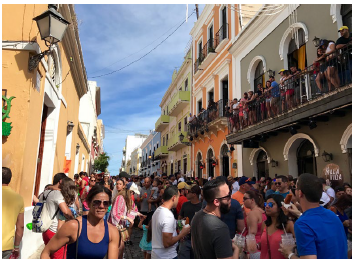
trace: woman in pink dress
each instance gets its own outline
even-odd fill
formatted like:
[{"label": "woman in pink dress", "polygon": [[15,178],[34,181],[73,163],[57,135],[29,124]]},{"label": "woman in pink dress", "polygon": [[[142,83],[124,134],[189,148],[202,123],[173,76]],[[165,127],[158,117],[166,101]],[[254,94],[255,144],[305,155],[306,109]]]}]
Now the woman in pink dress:
[{"label": "woman in pink dress", "polygon": [[[264,202],[262,195],[257,192],[253,191],[247,191],[244,195],[243,199],[245,207],[250,209],[250,211],[246,217],[245,221],[246,229],[246,235],[251,234],[255,235],[256,242],[259,247],[260,243],[262,231],[262,224],[266,219],[265,211],[263,210]],[[257,253],[250,254],[250,258],[256,259],[260,258],[260,249]]]},{"label": "woman in pink dress", "polygon": [[265,212],[267,217],[266,221],[262,224],[261,247],[261,252],[260,259],[286,259],[278,249],[280,248],[281,236],[284,232],[285,227],[286,232],[292,234],[295,238],[294,231],[294,226],[293,222],[288,219],[281,208],[282,206],[281,202],[285,201],[282,195],[277,194],[273,194],[267,197],[267,202],[265,202]]}]

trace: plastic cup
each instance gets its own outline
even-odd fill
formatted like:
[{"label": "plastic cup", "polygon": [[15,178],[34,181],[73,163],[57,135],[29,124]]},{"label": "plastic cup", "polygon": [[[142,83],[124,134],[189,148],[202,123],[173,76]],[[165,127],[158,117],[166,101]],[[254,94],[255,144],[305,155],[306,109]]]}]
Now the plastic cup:
[{"label": "plastic cup", "polygon": [[257,245],[255,237],[255,235],[247,235],[246,238],[247,251],[250,253],[254,253],[258,252]]},{"label": "plastic cup", "polygon": [[295,239],[294,239],[292,234],[290,233],[286,233],[281,235],[281,241],[282,245],[289,247],[293,246],[295,243]]},{"label": "plastic cup", "polygon": [[245,246],[245,240],[246,240],[245,236],[244,236],[240,234],[236,234],[233,240],[236,245],[241,249],[243,249]]}]

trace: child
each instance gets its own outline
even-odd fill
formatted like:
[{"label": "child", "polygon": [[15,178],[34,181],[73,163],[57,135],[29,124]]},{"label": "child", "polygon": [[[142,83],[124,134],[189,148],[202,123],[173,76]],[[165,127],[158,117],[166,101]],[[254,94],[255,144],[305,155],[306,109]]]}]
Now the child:
[{"label": "child", "polygon": [[[74,181],[69,178],[64,178],[61,183],[59,187],[61,190],[61,192],[65,201],[65,202],[71,211],[74,217],[75,218],[79,216],[78,213],[79,207],[78,196],[76,190],[76,186],[74,182]],[[67,220],[61,210],[59,210],[58,215],[58,225],[57,230],[61,229],[60,228],[65,222]]]},{"label": "child", "polygon": [[[159,188],[158,190],[158,184],[156,180],[154,180],[152,186],[151,194],[150,195],[149,199],[154,200],[156,200],[158,197]],[[148,203],[148,212],[151,212],[151,203]],[[154,203],[154,204],[157,209],[157,203]]]},{"label": "child", "polygon": [[147,259],[151,259],[151,254],[152,246],[151,242],[152,238],[152,228],[151,226],[152,220],[149,221],[148,226],[144,225],[143,226],[143,222],[146,218],[146,216],[142,216],[141,218],[140,216],[140,222],[138,226],[141,229],[143,229],[143,236],[140,242],[139,246],[144,254],[144,258]]}]

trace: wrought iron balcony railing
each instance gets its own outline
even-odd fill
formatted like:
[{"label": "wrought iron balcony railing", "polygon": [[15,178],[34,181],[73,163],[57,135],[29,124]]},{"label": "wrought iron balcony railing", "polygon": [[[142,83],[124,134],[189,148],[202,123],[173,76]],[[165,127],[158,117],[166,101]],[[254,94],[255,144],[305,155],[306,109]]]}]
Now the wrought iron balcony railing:
[{"label": "wrought iron balcony railing", "polygon": [[215,36],[216,42],[216,47],[218,46],[220,42],[221,42],[225,39],[228,38],[228,23],[225,24],[224,23],[216,34]]},{"label": "wrought iron balcony railing", "polygon": [[208,124],[220,118],[229,116],[229,112],[227,107],[228,103],[228,100],[224,100],[222,99],[216,102],[210,102],[208,108],[202,112],[188,124],[188,136],[198,136],[198,132],[203,133],[207,130],[208,130]]},{"label": "wrought iron balcony railing", "polygon": [[[349,45],[329,55],[323,60],[317,62],[285,80],[283,83],[279,83],[279,91],[264,91],[260,97],[256,95],[249,101],[238,101],[243,104],[235,110],[230,109],[229,134],[240,131],[250,126],[256,125],[264,121],[289,112],[307,104],[312,100],[317,99],[322,99],[323,96],[342,87],[346,86],[352,83],[352,47],[350,43]],[[228,108],[233,108],[230,103]]]},{"label": "wrought iron balcony railing", "polygon": [[198,68],[202,63],[210,52],[214,53],[217,45],[217,39],[214,38],[210,38],[199,53],[198,57],[195,62],[194,67],[194,72],[195,74],[198,70]]}]

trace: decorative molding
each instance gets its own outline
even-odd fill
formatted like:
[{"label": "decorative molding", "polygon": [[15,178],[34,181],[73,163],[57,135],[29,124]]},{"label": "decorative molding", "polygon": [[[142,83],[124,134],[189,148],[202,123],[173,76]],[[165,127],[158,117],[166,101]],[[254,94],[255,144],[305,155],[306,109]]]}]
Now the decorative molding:
[{"label": "decorative molding", "polygon": [[261,147],[257,148],[254,148],[251,153],[249,157],[249,161],[251,165],[253,165],[255,161],[256,164],[256,161],[257,153],[261,151],[261,150],[265,152],[267,156],[267,162],[270,163],[272,158],[271,157],[269,153],[267,152],[265,148]]},{"label": "decorative molding", "polygon": [[347,144],[349,139],[352,135],[352,122],[346,129],[344,132],[340,141],[340,145],[341,147],[342,153],[346,153],[348,152],[347,148]]},{"label": "decorative molding", "polygon": [[260,60],[263,64],[263,68],[264,74],[266,71],[266,62],[265,58],[261,55],[259,56],[255,56],[250,63],[249,66],[247,74],[247,77],[248,83],[253,84],[254,84],[253,81],[255,77],[255,71],[257,66]]},{"label": "decorative molding", "polygon": [[78,132],[79,137],[83,143],[86,149],[88,154],[90,153],[90,149],[86,138],[81,125],[79,121],[78,124],[78,129],[77,134]]},{"label": "decorative molding", "polygon": [[212,10],[212,13],[211,11],[208,17],[207,17],[204,23],[204,25],[208,25],[213,17],[214,13],[214,10]]},{"label": "decorative molding", "polygon": [[287,60],[287,56],[289,45],[289,43],[291,39],[291,31],[294,29],[298,29],[300,28],[304,30],[305,34],[305,42],[308,42],[309,36],[308,30],[306,25],[300,21],[289,26],[282,36],[279,47],[279,51],[280,59],[283,60],[286,58],[285,61]]},{"label": "decorative molding", "polygon": [[283,152],[283,153],[285,161],[289,160],[288,159],[288,157],[289,151],[292,145],[296,140],[301,139],[306,139],[310,141],[313,145],[314,147],[315,157],[318,157],[319,155],[319,149],[315,142],[314,141],[309,135],[302,133],[298,133],[294,135],[286,142]]}]

